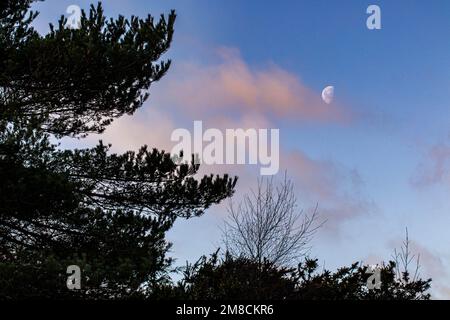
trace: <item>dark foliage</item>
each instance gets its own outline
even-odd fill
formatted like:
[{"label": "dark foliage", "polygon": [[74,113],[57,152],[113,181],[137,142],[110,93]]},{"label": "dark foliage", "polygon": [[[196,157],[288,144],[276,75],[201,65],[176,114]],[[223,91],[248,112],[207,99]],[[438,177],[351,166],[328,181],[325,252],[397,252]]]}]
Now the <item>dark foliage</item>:
[{"label": "dark foliage", "polygon": [[197,263],[185,267],[183,279],[174,287],[164,287],[158,292],[160,296],[175,299],[202,300],[360,300],[426,300],[430,298],[427,292],[430,287],[431,279],[427,280],[417,279],[413,281],[409,280],[408,275],[404,274],[400,279],[396,277],[396,268],[395,263],[391,262],[380,267],[381,275],[381,288],[368,290],[367,281],[370,275],[367,271],[367,266],[356,263],[348,267],[341,268],[334,272],[324,270],[319,272],[317,260],[307,259],[296,268],[279,267],[267,260],[260,262],[243,257],[239,259],[227,254],[220,258],[217,252],[208,258],[203,256]]}]

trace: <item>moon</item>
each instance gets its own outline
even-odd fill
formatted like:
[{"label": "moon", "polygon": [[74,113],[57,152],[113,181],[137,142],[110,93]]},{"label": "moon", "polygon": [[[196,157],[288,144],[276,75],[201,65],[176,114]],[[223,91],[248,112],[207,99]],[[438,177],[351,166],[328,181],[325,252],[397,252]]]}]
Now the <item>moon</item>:
[{"label": "moon", "polygon": [[328,86],[324,88],[322,92],[322,100],[327,104],[333,103],[332,102],[334,98],[334,86]]}]

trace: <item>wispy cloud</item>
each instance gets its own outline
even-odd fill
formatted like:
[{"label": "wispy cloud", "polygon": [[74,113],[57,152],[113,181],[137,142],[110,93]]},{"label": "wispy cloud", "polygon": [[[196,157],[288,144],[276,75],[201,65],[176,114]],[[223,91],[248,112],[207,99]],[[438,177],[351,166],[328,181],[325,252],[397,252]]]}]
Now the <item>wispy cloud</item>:
[{"label": "wispy cloud", "polygon": [[425,187],[449,181],[450,175],[450,145],[442,143],[441,144],[437,144],[429,148],[423,160],[418,166],[417,170],[411,178],[411,182],[413,186],[418,187]]},{"label": "wispy cloud", "polygon": [[283,166],[293,178],[296,183],[298,194],[310,204],[317,203],[321,214],[327,221],[324,228],[336,235],[340,232],[340,227],[345,223],[356,218],[372,214],[376,208],[375,204],[364,195],[364,184],[359,172],[355,169],[345,167],[331,160],[313,159],[304,153],[299,151],[295,151],[285,155],[281,159],[282,168]]}]

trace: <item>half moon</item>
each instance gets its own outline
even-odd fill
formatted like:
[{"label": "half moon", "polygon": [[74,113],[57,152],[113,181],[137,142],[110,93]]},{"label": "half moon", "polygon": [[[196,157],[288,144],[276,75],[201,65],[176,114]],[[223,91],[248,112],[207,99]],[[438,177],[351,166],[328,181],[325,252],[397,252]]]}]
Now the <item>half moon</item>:
[{"label": "half moon", "polygon": [[322,94],[322,100],[327,104],[333,103],[332,102],[334,98],[334,86],[327,86],[327,87],[323,89]]}]

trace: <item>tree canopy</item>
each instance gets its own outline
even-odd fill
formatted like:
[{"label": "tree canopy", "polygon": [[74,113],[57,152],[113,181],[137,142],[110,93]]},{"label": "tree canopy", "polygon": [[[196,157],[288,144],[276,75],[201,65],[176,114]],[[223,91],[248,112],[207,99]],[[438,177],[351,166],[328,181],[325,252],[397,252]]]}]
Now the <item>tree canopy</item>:
[{"label": "tree canopy", "polygon": [[[148,295],[154,283],[165,281],[172,259],[166,255],[171,245],[164,237],[177,218],[189,218],[202,215],[208,207],[231,195],[237,178],[213,176],[194,178],[199,166],[193,163],[176,166],[168,153],[144,146],[138,151],[114,155],[102,141],[94,148],[77,150],[62,150],[50,140],[67,136],[82,137],[92,132],[102,132],[112,120],[126,113],[131,114],[149,97],[148,90],[153,82],[160,80],[169,69],[170,61],[159,60],[171,45],[175,15],[174,11],[156,21],[150,15],[145,19],[120,17],[108,20],[104,17],[101,4],[91,8],[88,14],[82,12],[80,29],[68,29],[62,16],[57,27],[50,26],[50,32],[44,36],[39,35],[30,24],[38,13],[28,11],[32,1],[3,1],[0,10],[0,255],[0,296],[4,298],[39,297],[122,298]],[[70,265],[79,265],[83,273],[82,290],[70,292],[66,287],[66,268]]]}]

